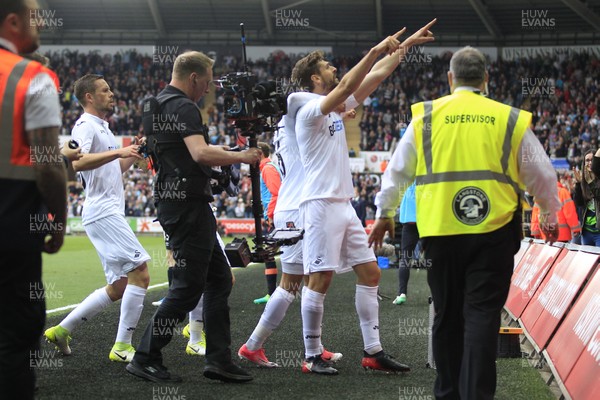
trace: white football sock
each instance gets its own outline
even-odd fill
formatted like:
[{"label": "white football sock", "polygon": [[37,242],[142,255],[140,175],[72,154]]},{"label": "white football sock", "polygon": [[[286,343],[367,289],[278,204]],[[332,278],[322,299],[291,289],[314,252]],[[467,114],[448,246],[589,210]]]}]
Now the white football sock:
[{"label": "white football sock", "polygon": [[255,329],[246,343],[247,348],[252,351],[256,351],[262,347],[265,341],[280,324],[285,316],[287,311],[295,296],[284,289],[278,286],[271,296]]},{"label": "white football sock", "polygon": [[202,340],[203,322],[203,295],[202,295],[195,309],[189,312],[189,320],[190,342],[194,344],[199,342]]},{"label": "white football sock", "polygon": [[369,354],[374,354],[382,350],[379,332],[379,304],[377,298],[378,286],[371,287],[360,285],[356,285],[356,292],[355,303],[363,338],[364,346],[364,350]]},{"label": "white football sock", "polygon": [[143,302],[147,289],[132,284],[128,284],[124,291],[121,303],[120,316],[119,324],[116,338],[116,342],[122,343],[131,344],[133,334],[139,321],[143,308]]},{"label": "white football sock", "polygon": [[301,305],[302,318],[303,324],[303,333],[305,348],[305,354],[306,358],[312,357],[321,354],[321,327],[324,309],[324,301],[325,295],[306,288],[303,294]]},{"label": "white football sock", "polygon": [[112,303],[112,301],[108,295],[105,287],[98,289],[92,293],[85,299],[70,313],[64,319],[59,325],[63,328],[71,332],[82,323],[91,319],[100,311]]}]

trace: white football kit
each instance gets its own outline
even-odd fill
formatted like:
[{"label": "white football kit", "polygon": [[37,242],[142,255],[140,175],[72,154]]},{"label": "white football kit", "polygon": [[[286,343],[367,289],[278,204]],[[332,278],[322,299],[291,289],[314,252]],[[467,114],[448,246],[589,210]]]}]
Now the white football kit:
[{"label": "white football kit", "polygon": [[[151,258],[140,244],[124,217],[125,202],[121,168],[119,158],[92,170],[80,172],[85,184],[85,192],[86,196],[82,214],[82,223],[102,262],[107,281],[110,285]],[[106,121],[85,112],[77,121],[72,131],[72,137],[79,145],[83,154],[104,152],[117,149],[116,141]]]},{"label": "white football kit", "polygon": [[[305,233],[303,243],[304,265],[305,273],[323,271],[348,272],[356,265],[376,260],[373,250],[369,248],[367,235],[350,202],[354,194],[345,131],[342,116],[335,111],[323,116],[321,109],[321,103],[326,96],[310,93],[310,97],[303,97],[301,106],[295,115],[295,130],[300,154],[305,174],[305,178],[299,210]],[[358,106],[356,101],[352,95],[345,101],[345,110]]]},{"label": "white football kit", "polygon": [[[278,163],[282,177],[281,185],[279,190],[278,199],[274,212],[274,225],[276,229],[296,228],[302,229],[298,208],[304,180],[304,173],[299,153],[293,124],[293,120],[284,116],[273,139],[275,150],[275,156],[274,161]],[[294,245],[281,247],[282,253],[280,257],[283,273],[298,275],[304,275],[302,252],[302,240]],[[293,94],[288,97],[288,104],[293,101]]]}]

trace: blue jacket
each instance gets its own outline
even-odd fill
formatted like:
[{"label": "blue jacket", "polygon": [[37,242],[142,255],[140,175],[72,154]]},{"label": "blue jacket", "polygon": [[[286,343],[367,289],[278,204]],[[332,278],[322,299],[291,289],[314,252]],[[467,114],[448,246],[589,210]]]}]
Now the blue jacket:
[{"label": "blue jacket", "polygon": [[399,221],[402,223],[410,223],[408,222],[416,223],[416,204],[415,193],[416,187],[414,182],[412,185],[408,187],[404,194],[399,210]]}]

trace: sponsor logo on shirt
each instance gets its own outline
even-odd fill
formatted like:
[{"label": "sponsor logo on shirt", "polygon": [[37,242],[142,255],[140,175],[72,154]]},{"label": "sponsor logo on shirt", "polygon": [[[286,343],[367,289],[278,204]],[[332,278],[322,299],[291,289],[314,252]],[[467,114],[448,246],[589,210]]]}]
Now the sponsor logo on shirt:
[{"label": "sponsor logo on shirt", "polygon": [[343,121],[341,120],[334,120],[331,125],[328,126],[330,136],[333,136],[336,131],[342,131],[343,129]]}]

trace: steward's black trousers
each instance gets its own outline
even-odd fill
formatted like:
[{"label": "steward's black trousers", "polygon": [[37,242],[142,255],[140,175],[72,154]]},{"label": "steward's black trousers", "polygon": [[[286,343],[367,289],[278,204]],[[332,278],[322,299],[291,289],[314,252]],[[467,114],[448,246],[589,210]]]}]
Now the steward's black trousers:
[{"label": "steward's black trousers", "polygon": [[410,275],[410,270],[413,260],[418,261],[415,256],[415,249],[419,240],[419,235],[416,223],[404,223],[402,226],[401,249],[401,260],[399,264],[399,286],[398,295],[403,294],[408,294],[407,288]]},{"label": "steward's black trousers", "polygon": [[44,292],[42,282],[42,257],[40,251],[31,250],[30,252],[18,252],[0,251],[0,292],[2,296],[0,303],[0,399],[34,399],[36,359],[40,357],[40,340],[45,322],[46,312]]},{"label": "steward's black trousers", "polygon": [[168,236],[176,264],[173,270],[173,279],[166,296],[147,327],[134,356],[135,361],[143,365],[163,364],[161,350],[170,342],[178,324],[184,320],[187,313],[193,310],[204,292],[204,327],[206,335],[206,356],[207,364],[224,365],[231,363],[230,336],[230,324],[228,300],[232,287],[232,274],[224,254],[216,238],[216,221],[209,204],[205,202],[159,202],[157,209],[158,219]]},{"label": "steward's black trousers", "polygon": [[496,383],[496,366],[497,340],[500,324],[501,311],[507,297],[513,270],[514,256],[519,247],[519,238],[515,234],[514,225],[510,223],[492,233],[421,238],[425,259],[428,264],[428,280],[434,303],[435,314],[432,332],[433,353],[437,370],[437,378],[433,389],[436,399],[486,400],[494,398]]}]

